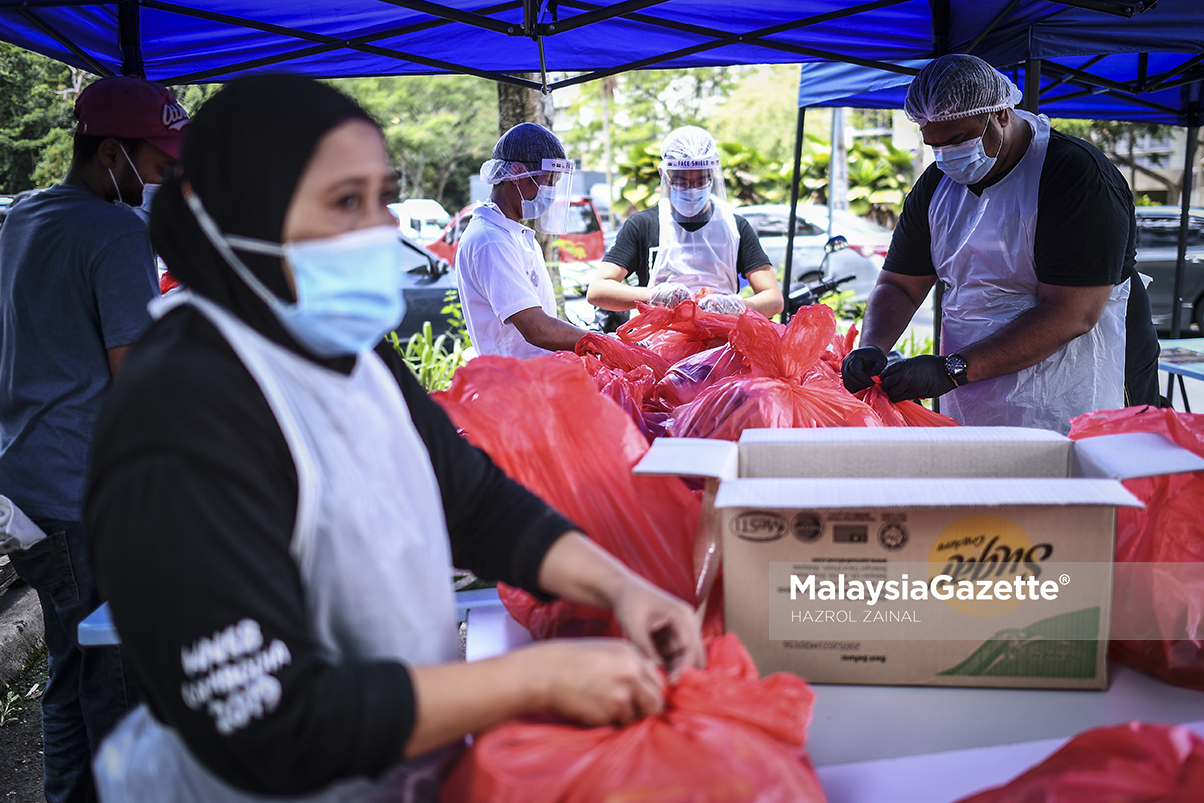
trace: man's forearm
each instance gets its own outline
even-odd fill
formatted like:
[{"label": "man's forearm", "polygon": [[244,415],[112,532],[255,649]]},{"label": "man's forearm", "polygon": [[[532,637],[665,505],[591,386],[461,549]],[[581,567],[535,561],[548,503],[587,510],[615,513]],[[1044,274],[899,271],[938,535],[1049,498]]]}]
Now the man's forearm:
[{"label": "man's forearm", "polygon": [[586,332],[566,322],[547,314],[540,308],[529,308],[513,315],[507,321],[516,327],[529,344],[551,351],[573,351],[578,341]]},{"label": "man's forearm", "polygon": [[629,285],[624,282],[611,279],[603,279],[592,282],[587,292],[587,301],[592,305],[601,309],[613,311],[625,311],[634,309],[637,302],[647,303],[652,291],[646,287],[638,287]]},{"label": "man's forearm", "polygon": [[904,290],[890,283],[879,282],[871,293],[863,323],[860,339],[860,346],[875,346],[888,354],[907,327],[919,307]]},{"label": "man's forearm", "polygon": [[957,351],[966,359],[968,366],[966,376],[970,382],[1011,374],[1032,366],[1048,358],[1085,332],[1082,323],[1051,303],[1038,303],[990,335]]}]

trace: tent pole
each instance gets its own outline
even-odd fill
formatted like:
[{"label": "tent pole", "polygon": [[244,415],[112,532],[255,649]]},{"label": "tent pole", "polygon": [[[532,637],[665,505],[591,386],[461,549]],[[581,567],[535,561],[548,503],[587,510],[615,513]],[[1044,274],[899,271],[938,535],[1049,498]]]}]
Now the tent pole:
[{"label": "tent pole", "polygon": [[799,195],[802,141],[804,137],[804,127],[806,107],[799,107],[797,119],[796,138],[793,157],[793,168],[786,248],[784,259],[782,287],[784,306],[780,321],[787,323],[790,317],[789,298],[793,265],[793,249],[797,215],[796,209]]},{"label": "tent pole", "polygon": [[1181,332],[1180,322],[1187,242],[1189,231],[1189,214],[1192,191],[1196,144],[1199,128],[1200,92],[1201,82],[1195,82],[1188,91],[1187,116],[1188,120],[1184,170],[1182,182],[1181,215],[1173,294],[1172,298],[1171,339],[1179,339]]},{"label": "tent pole", "polygon": [[1035,114],[1039,113],[1042,59],[1028,59],[1025,66],[1025,72],[1023,96],[1021,108],[1026,111]]},{"label": "tent pole", "polygon": [[140,26],[139,4],[137,0],[120,0],[117,8],[119,45],[122,53],[122,75],[145,79],[145,67],[143,59]]}]

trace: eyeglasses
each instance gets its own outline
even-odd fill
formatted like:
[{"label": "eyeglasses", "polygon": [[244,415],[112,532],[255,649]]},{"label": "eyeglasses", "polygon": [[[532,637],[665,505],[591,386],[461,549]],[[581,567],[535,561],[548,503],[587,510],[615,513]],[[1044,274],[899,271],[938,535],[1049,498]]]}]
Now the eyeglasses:
[{"label": "eyeglasses", "polygon": [[678,178],[669,178],[668,183],[671,188],[679,190],[700,189],[710,187],[712,183],[712,177],[705,177],[693,180]]}]

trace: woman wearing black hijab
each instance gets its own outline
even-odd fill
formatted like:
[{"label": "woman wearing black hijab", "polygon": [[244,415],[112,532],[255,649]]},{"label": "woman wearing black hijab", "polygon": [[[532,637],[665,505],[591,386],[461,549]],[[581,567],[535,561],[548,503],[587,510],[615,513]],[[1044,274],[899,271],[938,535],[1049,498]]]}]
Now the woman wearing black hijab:
[{"label": "woman wearing black hijab", "polygon": [[[157,321],[131,353],[98,422],[85,515],[100,584],[147,702],[110,734],[95,763],[104,800],[242,801],[265,794],[334,801],[428,799],[465,734],[518,714],[546,710],[589,724],[619,723],[660,709],[657,643],[672,675],[703,657],[690,609],[632,574],[461,439],[392,350],[377,343],[403,316],[395,233],[386,205],[397,195],[380,130],[358,106],[332,88],[304,78],[279,75],[242,79],[221,91],[196,114],[186,140],[181,170],[158,192],[150,225],[155,248],[189,291],[162,298]],[[449,572],[451,563],[531,590],[613,608],[633,640],[548,642],[474,664],[459,664]]]}]

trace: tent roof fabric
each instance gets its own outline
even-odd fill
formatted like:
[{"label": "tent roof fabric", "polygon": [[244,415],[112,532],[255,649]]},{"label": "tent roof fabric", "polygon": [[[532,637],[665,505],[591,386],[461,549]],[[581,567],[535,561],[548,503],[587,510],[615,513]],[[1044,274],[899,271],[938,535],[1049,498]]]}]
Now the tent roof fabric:
[{"label": "tent roof fabric", "polygon": [[540,85],[521,73],[582,73],[552,84],[552,88],[631,69],[845,60],[861,62],[921,58],[970,46],[987,30],[1018,35],[1033,23],[1068,10],[1048,0],[871,0],[857,4],[842,0],[764,0],[751,4],[730,0],[440,0],[343,0],[319,3],[300,0],[209,0],[175,3],[152,0],[0,0],[0,39],[93,72],[111,74],[146,72],[145,77],[167,84],[225,81],[246,73],[276,69],[324,77],[461,72],[516,83]]},{"label": "tent roof fabric", "polygon": [[[1024,87],[1026,59],[1041,59],[1040,111],[1051,116],[1094,119],[1112,119],[1185,126],[1192,122],[1188,85],[1204,80],[1204,3],[1199,0],[1161,0],[1156,7],[1130,20],[1077,9],[1041,20],[1019,34],[996,33],[988,36],[974,52],[1009,74],[1019,86]],[[848,64],[814,63],[802,65],[800,80],[799,106],[846,106],[868,108],[902,108],[910,75]],[[928,62],[928,58],[903,61],[895,66],[915,71]],[[1194,115],[1196,124],[1203,122],[1199,102]]]}]

